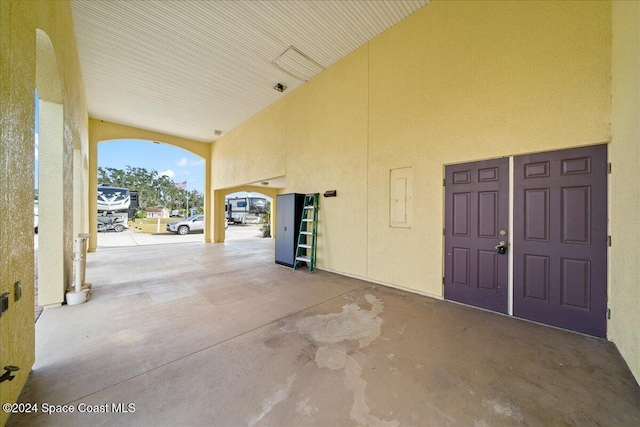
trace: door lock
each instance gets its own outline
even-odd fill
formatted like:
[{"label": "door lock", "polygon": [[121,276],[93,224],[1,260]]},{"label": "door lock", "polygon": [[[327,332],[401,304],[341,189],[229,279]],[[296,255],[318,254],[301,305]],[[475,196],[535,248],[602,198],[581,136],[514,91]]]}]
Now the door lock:
[{"label": "door lock", "polygon": [[505,241],[500,241],[500,242],[495,248],[499,254],[505,254],[507,249],[507,242]]}]

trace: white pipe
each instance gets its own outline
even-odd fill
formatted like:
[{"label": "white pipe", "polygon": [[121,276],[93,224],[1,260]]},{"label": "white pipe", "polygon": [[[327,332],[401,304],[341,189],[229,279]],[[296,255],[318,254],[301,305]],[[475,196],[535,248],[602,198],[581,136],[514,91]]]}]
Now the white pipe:
[{"label": "white pipe", "polygon": [[82,290],[82,280],[81,276],[82,268],[82,259],[83,239],[79,237],[75,239],[75,249],[74,253],[75,269],[74,280],[75,292],[80,293]]}]

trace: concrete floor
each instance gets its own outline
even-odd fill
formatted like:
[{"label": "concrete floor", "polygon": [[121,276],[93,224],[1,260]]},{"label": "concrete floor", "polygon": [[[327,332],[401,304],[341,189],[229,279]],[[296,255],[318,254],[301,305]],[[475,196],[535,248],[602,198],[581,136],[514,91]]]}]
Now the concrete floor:
[{"label": "concrete floor", "polygon": [[[39,414],[12,416],[8,425],[84,425],[327,426],[467,426],[640,425],[640,389],[612,343],[324,272],[293,271],[273,263],[273,239],[250,239],[209,246],[201,243],[108,248],[89,254],[87,280],[93,283],[93,296],[87,304],[46,309],[36,325],[37,360],[20,401],[39,403]],[[72,405],[75,413],[42,414],[43,405]],[[87,408],[110,411],[106,413],[79,412]],[[116,413],[113,404],[129,411]]]}]

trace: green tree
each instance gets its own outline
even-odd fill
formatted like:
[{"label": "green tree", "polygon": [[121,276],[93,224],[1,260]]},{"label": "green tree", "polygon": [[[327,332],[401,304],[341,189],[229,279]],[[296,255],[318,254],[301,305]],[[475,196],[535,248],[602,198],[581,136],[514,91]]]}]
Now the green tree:
[{"label": "green tree", "polygon": [[128,188],[131,191],[137,191],[140,208],[153,207],[160,205],[172,210],[185,210],[187,207],[187,193],[189,198],[189,207],[203,207],[204,196],[195,190],[188,191],[185,189],[176,188],[176,183],[170,178],[164,175],[159,175],[156,170],[149,171],[145,168],[126,166],[125,170],[114,168],[104,167],[98,167],[98,184],[103,184],[118,187]]}]

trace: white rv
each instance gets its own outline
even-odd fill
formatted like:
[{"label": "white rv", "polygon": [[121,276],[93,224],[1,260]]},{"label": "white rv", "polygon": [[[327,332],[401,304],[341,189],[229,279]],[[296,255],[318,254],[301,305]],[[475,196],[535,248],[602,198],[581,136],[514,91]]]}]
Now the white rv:
[{"label": "white rv", "polygon": [[113,187],[102,184],[97,187],[97,203],[99,228],[102,228],[110,222],[116,221],[124,226],[124,228],[128,228],[127,224],[131,199],[130,191],[127,188]]},{"label": "white rv", "polygon": [[267,212],[268,201],[264,198],[258,197],[238,197],[226,199],[226,217],[229,223],[241,224],[248,223],[258,223],[260,220],[260,215]]}]

